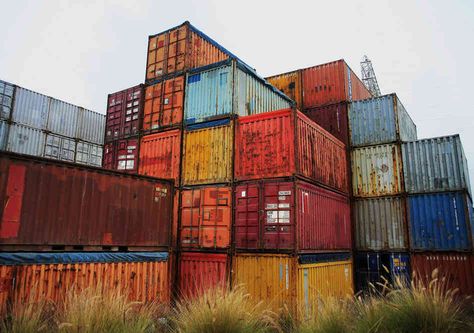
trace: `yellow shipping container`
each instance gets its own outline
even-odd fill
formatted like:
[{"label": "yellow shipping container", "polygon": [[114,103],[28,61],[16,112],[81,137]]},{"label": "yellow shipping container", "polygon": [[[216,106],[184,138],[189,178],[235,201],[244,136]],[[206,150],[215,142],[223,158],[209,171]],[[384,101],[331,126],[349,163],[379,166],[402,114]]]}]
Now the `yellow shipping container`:
[{"label": "yellow shipping container", "polygon": [[296,102],[298,109],[302,110],[303,107],[302,102],[303,93],[302,84],[302,79],[301,70],[295,70],[297,71],[290,72],[269,77],[266,78],[267,81],[286,95]]},{"label": "yellow shipping container", "polygon": [[261,301],[276,312],[286,306],[294,315],[302,311],[308,312],[320,299],[327,297],[335,297],[342,298],[353,295],[352,261],[349,253],[342,254],[326,254],[304,255],[297,257],[287,255],[265,254],[238,254],[233,258],[232,281],[232,287],[242,285],[255,301]]},{"label": "yellow shipping container", "polygon": [[[226,125],[212,126],[203,128],[200,126],[199,128],[185,131],[184,138],[184,148],[182,167],[182,185],[190,185],[220,183],[226,183],[231,181],[233,176],[233,120],[228,120]],[[217,121],[218,125],[224,121]],[[210,125],[215,124],[212,121]]]}]

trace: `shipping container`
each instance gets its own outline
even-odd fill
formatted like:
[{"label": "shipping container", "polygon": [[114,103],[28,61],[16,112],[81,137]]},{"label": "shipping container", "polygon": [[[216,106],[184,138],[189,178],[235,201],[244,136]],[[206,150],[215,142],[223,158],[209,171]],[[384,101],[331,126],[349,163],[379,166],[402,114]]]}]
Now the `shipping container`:
[{"label": "shipping container", "polygon": [[231,58],[237,57],[195,27],[187,21],[180,25],[155,35],[149,36],[148,43],[147,66],[147,71],[145,79],[147,83],[175,74],[180,74],[189,69],[201,67],[222,61]]},{"label": "shipping container", "polygon": [[387,143],[417,140],[417,134],[416,126],[406,110],[398,98],[396,94],[391,94],[358,101],[355,101],[349,104],[349,122],[351,142],[351,147],[357,147]]},{"label": "shipping container", "polygon": [[46,135],[44,131],[42,130],[26,126],[14,123],[10,125],[10,126],[6,150],[10,152],[35,156],[39,157],[43,156],[45,145]]},{"label": "shipping container", "polygon": [[184,75],[182,75],[159,82],[146,88],[144,108],[143,130],[148,131],[181,125],[183,119],[184,107],[184,101],[185,79]]},{"label": "shipping container", "polygon": [[426,194],[412,195],[408,196],[408,204],[407,206],[410,231],[411,250],[435,251],[441,251],[472,250],[471,228],[473,223],[472,202],[466,192],[461,191],[459,192],[449,192]]},{"label": "shipping container", "polygon": [[253,179],[276,177],[300,176],[348,194],[348,167],[346,151],[344,144],[300,112],[289,109],[239,118],[236,123],[235,179],[239,181]]},{"label": "shipping container", "polygon": [[180,213],[181,217],[180,228],[180,248],[187,249],[225,249],[230,247],[232,219],[232,188],[223,186],[212,186],[187,189],[181,190],[181,202]]},{"label": "shipping container", "polygon": [[0,225],[0,243],[3,249],[14,246],[20,250],[29,246],[49,247],[78,246],[85,248],[89,246],[116,247],[153,247],[168,248],[170,240],[173,198],[173,187],[172,182],[153,178],[133,176],[69,163],[4,153],[0,153],[0,202],[9,202],[6,206],[0,207],[1,220]]},{"label": "shipping container", "polygon": [[0,293],[0,314],[13,304],[20,305],[35,300],[54,301],[59,307],[71,290],[83,290],[87,288],[100,288],[104,294],[120,291],[132,301],[143,302],[159,302],[166,305],[170,303],[169,255],[165,252],[119,252],[79,253],[75,252],[49,253],[4,253],[0,254],[0,278],[2,282],[2,287]]},{"label": "shipping container", "polygon": [[348,102],[343,102],[341,103],[333,104],[314,108],[305,110],[304,113],[306,116],[319,125],[345,144],[348,148],[350,143],[349,136],[348,113]]},{"label": "shipping container", "polygon": [[298,109],[303,109],[303,105],[302,100],[303,97],[302,92],[302,71],[300,70],[290,72],[281,74],[265,78],[269,83],[281,91],[295,102]]},{"label": "shipping container", "polygon": [[128,173],[137,173],[138,171],[139,143],[139,139],[136,137],[132,138],[124,139],[113,141],[104,145],[104,149],[103,166],[105,169],[122,171]]},{"label": "shipping container", "polygon": [[467,161],[459,135],[452,135],[443,137],[424,139],[402,144],[402,151],[405,182],[405,188],[408,193],[419,193],[466,190],[471,194],[469,174]]},{"label": "shipping container", "polygon": [[80,107],[52,98],[50,100],[49,114],[48,112],[47,130],[53,133],[72,138],[76,138],[78,133],[79,124],[78,123],[80,110],[82,109]]},{"label": "shipping container", "polygon": [[46,135],[44,151],[43,157],[70,162],[75,162],[76,152],[76,144],[75,140],[68,137],[48,133]]},{"label": "shipping container", "polygon": [[323,64],[308,68],[302,69],[303,101],[303,108],[305,109],[348,101],[355,101],[372,97],[370,93],[363,83],[349,67],[343,59],[329,63]]},{"label": "shipping container", "polygon": [[12,115],[12,122],[42,130],[46,129],[47,125],[51,98],[36,92],[17,86],[16,89]]},{"label": "shipping container", "polygon": [[228,286],[230,258],[227,254],[187,252],[183,252],[179,255],[178,264],[178,276],[177,293],[179,298],[190,298],[198,296],[210,289],[217,288],[222,288],[226,289]]},{"label": "shipping container", "polygon": [[358,251],[371,250],[379,251],[384,250],[392,251],[397,250],[408,250],[408,234],[406,220],[405,198],[400,197],[382,197],[378,198],[358,199],[353,201],[353,208],[355,244]]},{"label": "shipping container", "polygon": [[101,167],[102,165],[103,146],[88,142],[78,141],[76,148],[76,155],[75,162],[81,164],[89,165],[92,166]]},{"label": "shipping container", "polygon": [[179,185],[180,169],[181,143],[181,130],[177,129],[143,136],[140,141],[140,155],[139,174],[162,178],[174,179],[176,184]]},{"label": "shipping container", "polygon": [[77,138],[80,140],[100,145],[103,145],[104,141],[105,130],[106,116],[104,115],[87,109],[81,108],[79,115],[78,123]]},{"label": "shipping container", "polygon": [[182,163],[182,185],[190,185],[220,183],[228,183],[232,181],[233,165],[233,120],[225,119],[191,126],[184,132],[184,137]]},{"label": "shipping container", "polygon": [[412,274],[415,280],[423,283],[427,286],[434,278],[441,280],[440,284],[445,284],[445,289],[450,290],[457,290],[456,296],[474,296],[474,255],[471,253],[465,253],[447,252],[443,253],[426,252],[422,253],[415,253],[411,255],[412,270]]},{"label": "shipping container", "polygon": [[403,193],[403,178],[401,149],[399,144],[385,144],[382,145],[358,148],[351,151],[352,181],[353,195],[357,197],[370,197],[388,195],[394,195]]},{"label": "shipping container", "polygon": [[15,86],[7,82],[0,80],[0,120],[10,120],[12,107],[13,107],[13,100],[15,92]]},{"label": "shipping container", "polygon": [[260,302],[276,311],[282,310],[285,306],[294,315],[302,311],[311,311],[321,299],[329,297],[343,298],[353,295],[352,259],[349,254],[328,254],[306,255],[294,257],[288,255],[268,254],[238,254],[233,258],[232,271],[232,287],[242,285],[253,300]]},{"label": "shipping container", "polygon": [[403,252],[361,252],[356,255],[354,265],[354,269],[356,277],[356,287],[358,292],[374,292],[377,290],[381,290],[385,287],[396,288],[409,285],[411,281],[410,254]]},{"label": "shipping container", "polygon": [[106,116],[105,142],[138,135],[140,130],[140,122],[143,112],[143,102],[144,89],[143,85],[138,85],[109,95],[108,97]]},{"label": "shipping container", "polygon": [[6,121],[4,120],[0,120],[0,150],[6,150],[7,146],[8,136],[10,128],[10,124]]},{"label": "shipping container", "polygon": [[198,123],[233,115],[244,116],[257,114],[291,107],[294,102],[242,63],[238,61],[228,61],[211,66],[190,71],[187,75],[185,105],[185,120],[186,124]]},{"label": "shipping container", "polygon": [[235,213],[235,246],[237,250],[260,250],[305,252],[350,250],[352,246],[351,233],[350,208],[349,199],[345,196],[300,180],[294,181],[254,181],[237,185],[235,191],[236,208]]}]

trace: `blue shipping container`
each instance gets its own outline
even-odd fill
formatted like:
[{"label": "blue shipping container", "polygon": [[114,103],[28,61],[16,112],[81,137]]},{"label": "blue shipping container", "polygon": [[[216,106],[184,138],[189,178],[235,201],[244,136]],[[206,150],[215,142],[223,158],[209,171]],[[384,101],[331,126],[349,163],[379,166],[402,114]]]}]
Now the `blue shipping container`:
[{"label": "blue shipping container", "polygon": [[241,62],[234,60],[220,63],[193,70],[187,75],[185,101],[185,124],[191,124],[198,123],[233,115],[245,116],[283,109],[291,107],[294,103],[285,95],[272,86]]},{"label": "blue shipping container", "polygon": [[387,283],[393,285],[400,283],[409,283],[411,278],[410,273],[410,256],[408,253],[398,252],[363,252],[357,254],[355,262],[356,282],[356,287],[358,291],[369,291],[371,285],[376,288]]},{"label": "blue shipping container", "polygon": [[408,197],[408,214],[410,234],[411,249],[414,250],[434,251],[439,250],[445,251],[468,250],[472,249],[471,233],[472,219],[472,203],[469,197],[465,191],[452,192],[412,195]]},{"label": "blue shipping container", "polygon": [[407,141],[416,140],[417,136],[416,126],[398,98],[395,93],[374,98],[352,102],[349,106],[349,123],[351,143],[352,147],[358,147],[386,143],[391,143],[399,141]]}]

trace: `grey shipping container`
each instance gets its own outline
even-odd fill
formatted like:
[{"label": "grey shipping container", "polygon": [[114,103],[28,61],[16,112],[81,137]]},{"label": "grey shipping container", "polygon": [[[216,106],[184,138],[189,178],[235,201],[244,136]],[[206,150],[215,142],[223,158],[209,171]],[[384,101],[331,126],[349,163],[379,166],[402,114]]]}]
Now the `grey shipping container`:
[{"label": "grey shipping container", "polygon": [[70,138],[53,134],[47,134],[46,137],[45,147],[43,156],[49,158],[66,161],[73,162],[75,161],[76,149],[76,144],[75,140]]},{"label": "grey shipping container", "polygon": [[395,93],[374,98],[352,102],[349,106],[349,123],[351,143],[352,147],[357,147],[403,141],[411,141],[417,139],[417,133],[416,126]]},{"label": "grey shipping container", "polygon": [[356,248],[360,251],[367,250],[373,250],[377,251],[386,250],[405,250],[408,246],[407,226],[406,221],[405,199],[401,197],[379,197],[381,198],[359,199],[354,200],[353,204]]},{"label": "grey shipping container", "polygon": [[46,136],[45,132],[39,129],[18,124],[14,123],[10,125],[6,150],[12,152],[40,157],[43,156]]},{"label": "grey shipping container", "polygon": [[0,120],[0,150],[5,150],[6,148],[6,147],[8,136],[10,126],[7,121],[4,120]]},{"label": "grey shipping container", "polygon": [[13,99],[15,90],[15,86],[7,82],[0,80],[0,119],[5,120],[6,120],[10,119],[12,107],[13,105]]},{"label": "grey shipping container", "polygon": [[449,191],[466,190],[471,194],[469,172],[466,158],[459,135],[423,139],[402,144],[402,151],[405,182],[405,188],[408,193],[423,193]]},{"label": "grey shipping container", "polygon": [[78,126],[77,138],[81,140],[93,143],[102,145],[104,141],[105,131],[105,115],[86,109],[82,109],[79,113]]},{"label": "grey shipping container", "polygon": [[76,155],[75,162],[77,163],[100,167],[102,166],[103,146],[87,142],[82,141],[78,141],[76,148]]},{"label": "grey shipping container", "polygon": [[13,112],[11,118],[13,122],[38,129],[42,130],[46,128],[48,120],[49,107],[51,98],[36,92],[17,86],[16,89],[13,108]]},{"label": "grey shipping container", "polygon": [[72,138],[77,138],[78,122],[80,107],[52,98],[50,104],[47,126],[47,130],[59,135],[66,136]]}]

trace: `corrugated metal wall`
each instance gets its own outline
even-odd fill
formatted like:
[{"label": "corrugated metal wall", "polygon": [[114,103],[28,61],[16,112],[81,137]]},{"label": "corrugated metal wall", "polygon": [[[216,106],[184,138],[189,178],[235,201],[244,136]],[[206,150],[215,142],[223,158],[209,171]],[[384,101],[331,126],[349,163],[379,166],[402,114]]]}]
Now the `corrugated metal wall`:
[{"label": "corrugated metal wall", "polygon": [[78,120],[80,111],[79,107],[62,101],[51,98],[50,101],[50,106],[48,115],[47,130],[57,134],[73,138],[77,137],[78,125]]},{"label": "corrugated metal wall", "polygon": [[93,143],[99,144],[103,144],[105,131],[105,119],[104,115],[90,110],[81,108],[79,114],[78,123],[77,136],[80,140],[87,141]]},{"label": "corrugated metal wall", "polygon": [[353,204],[356,245],[357,250],[388,250],[407,249],[408,243],[408,237],[406,225],[405,200],[401,197],[379,197],[381,198],[361,199],[355,200]]},{"label": "corrugated metal wall", "polygon": [[15,89],[15,86],[7,82],[0,80],[0,120],[5,120],[10,119],[11,112],[13,104],[13,97]]},{"label": "corrugated metal wall", "polygon": [[301,70],[290,72],[266,78],[267,81],[286,95],[296,102],[296,106],[301,110],[303,108],[302,101],[303,94]]},{"label": "corrugated metal wall", "polygon": [[7,146],[7,151],[23,154],[31,155],[40,157],[43,156],[46,135],[45,132],[39,129],[28,127],[23,125],[15,124],[11,124],[10,127]]},{"label": "corrugated metal wall", "polygon": [[426,139],[405,143],[402,146],[403,161],[406,191],[410,193],[422,193],[442,191],[452,191],[466,189],[471,193],[467,160],[465,156],[459,135],[450,136]]},{"label": "corrugated metal wall", "polygon": [[403,179],[402,164],[400,146],[397,144],[388,144],[354,149],[351,153],[352,169],[352,177],[353,195],[357,197],[367,197],[385,195],[393,195],[403,193]]},{"label": "corrugated metal wall", "polygon": [[51,98],[47,96],[26,89],[21,87],[16,87],[14,106],[12,116],[12,121],[21,124],[40,129],[46,129]]}]

